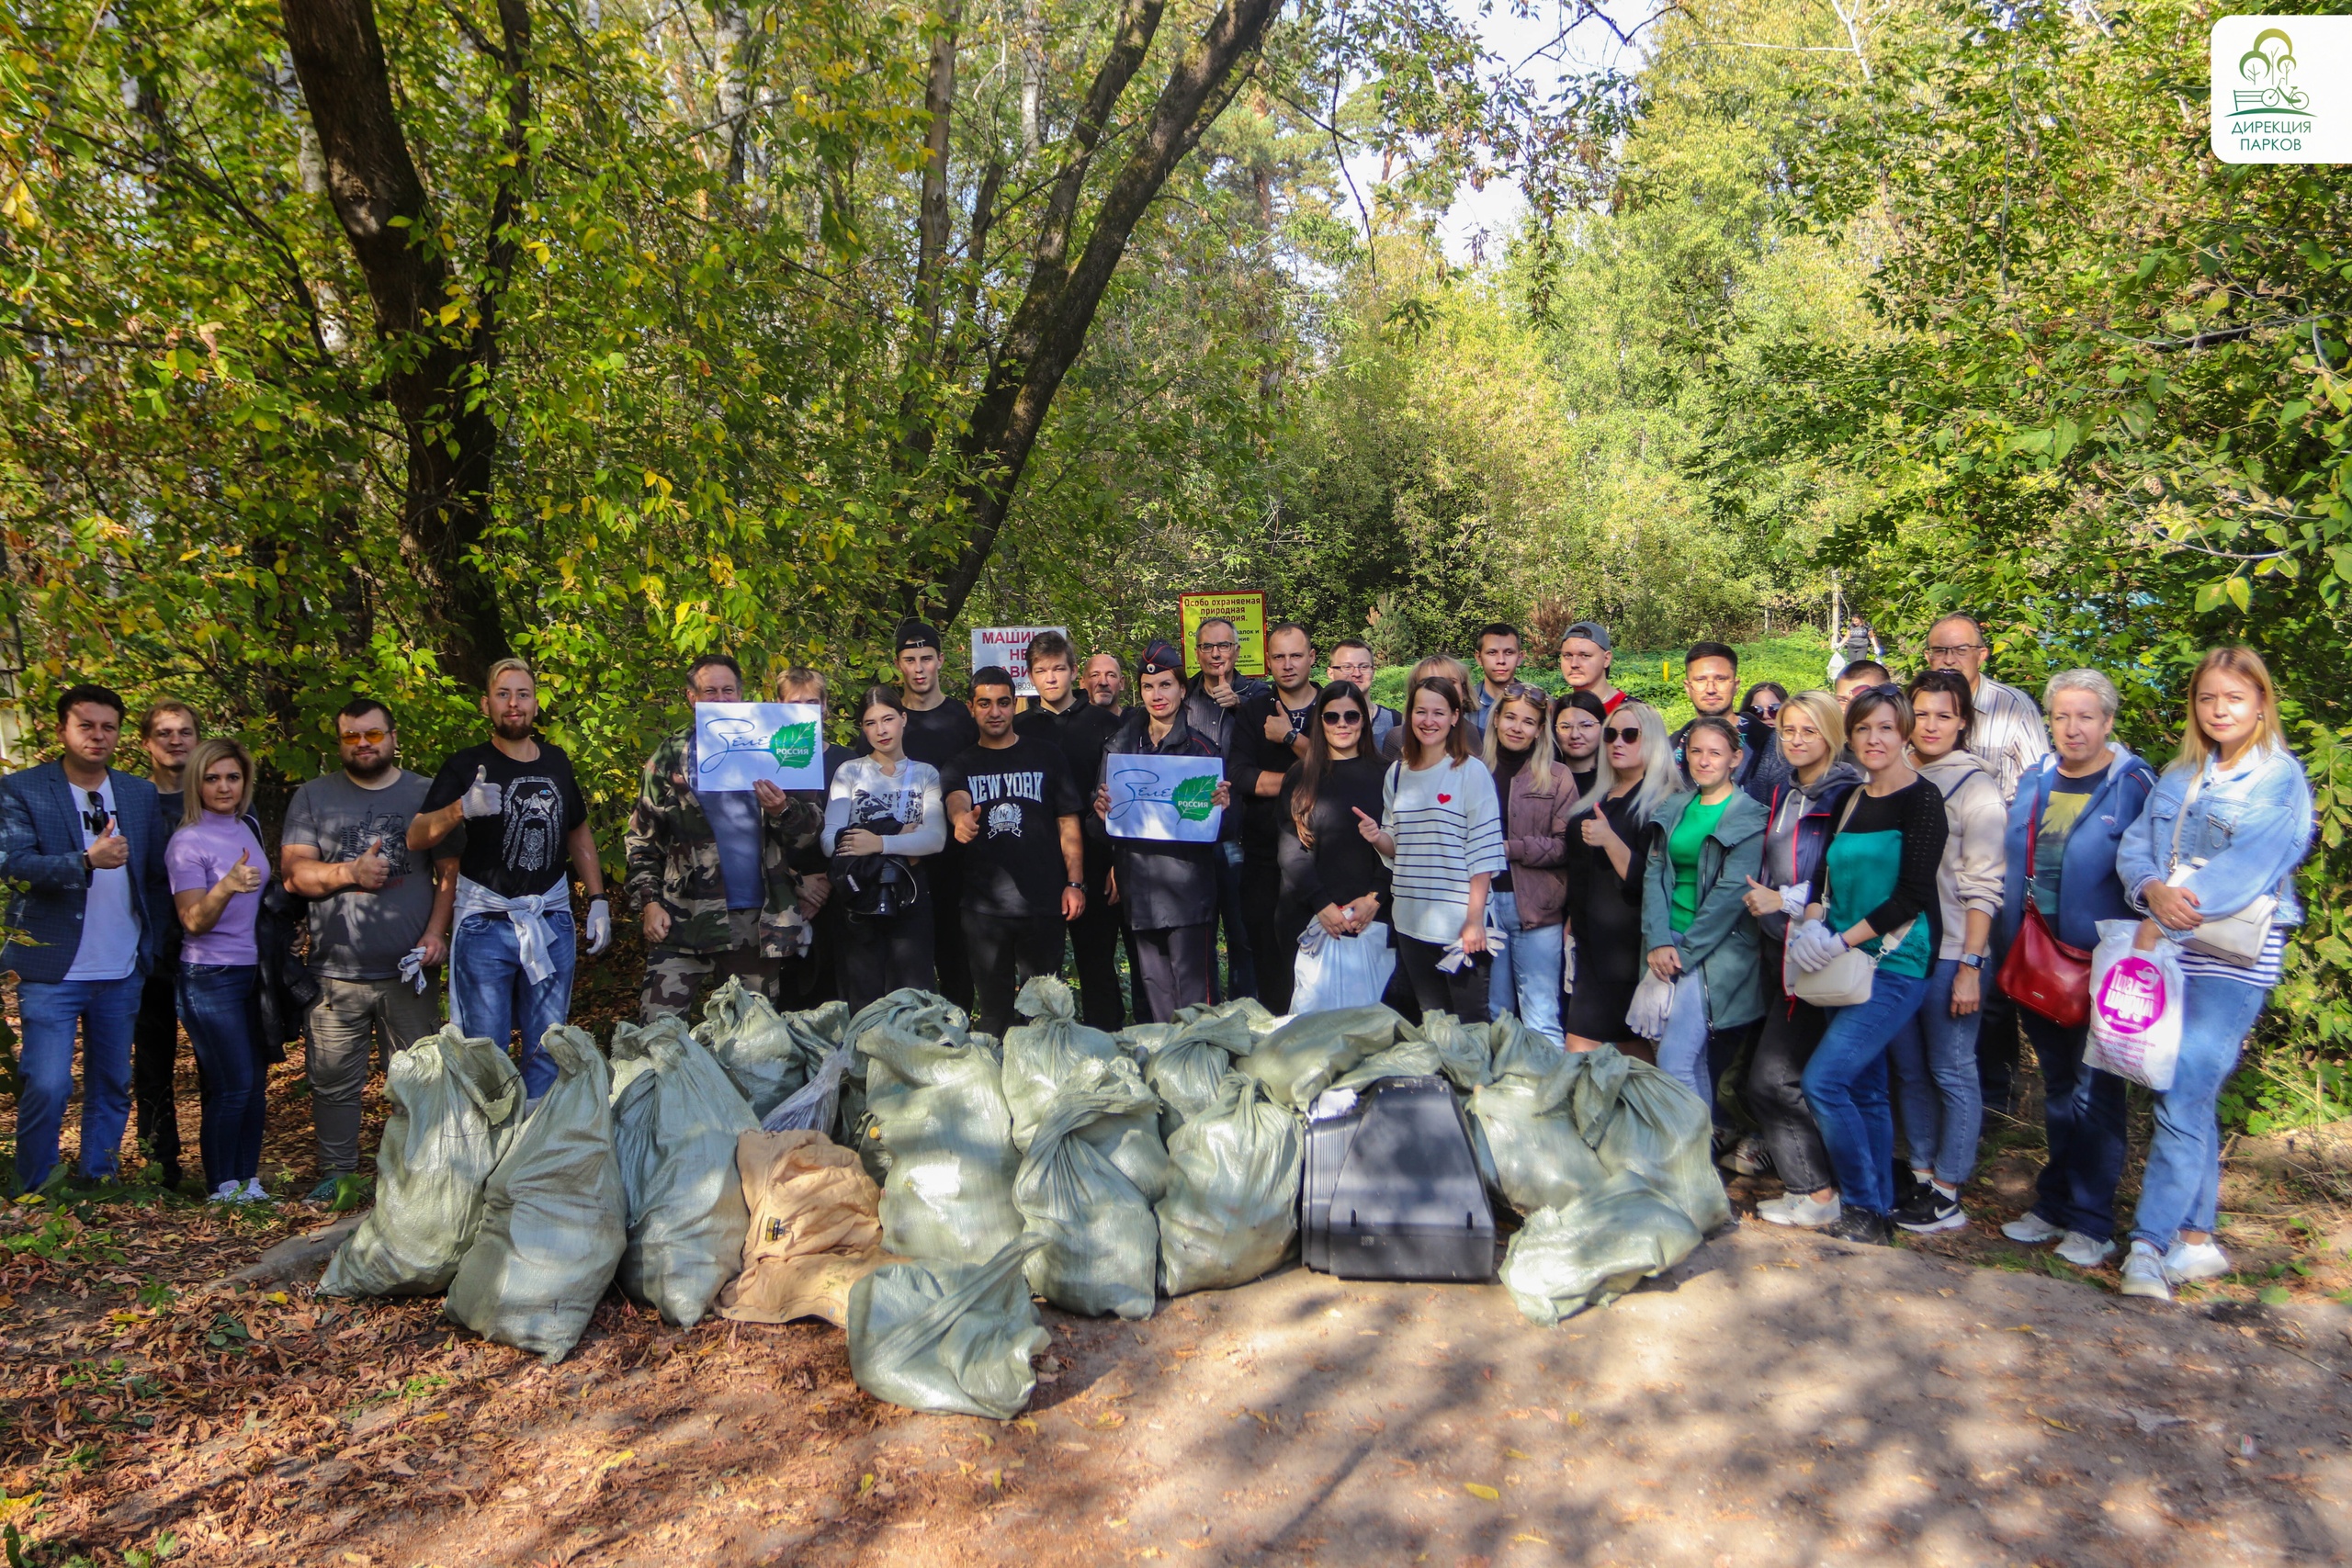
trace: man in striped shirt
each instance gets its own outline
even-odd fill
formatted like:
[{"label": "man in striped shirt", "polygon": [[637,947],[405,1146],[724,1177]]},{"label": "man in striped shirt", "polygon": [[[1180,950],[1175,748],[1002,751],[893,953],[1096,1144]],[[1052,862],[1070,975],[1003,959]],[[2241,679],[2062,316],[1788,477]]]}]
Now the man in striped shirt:
[{"label": "man in striped shirt", "polygon": [[2019,780],[2026,769],[2051,750],[2039,705],[2024,692],[1984,676],[1982,671],[1989,651],[1979,625],[1971,615],[1957,614],[1945,616],[1931,626],[1926,650],[1928,668],[1957,671],[1970,682],[1973,713],[1966,747],[1994,773],[2005,804],[2013,801]]}]

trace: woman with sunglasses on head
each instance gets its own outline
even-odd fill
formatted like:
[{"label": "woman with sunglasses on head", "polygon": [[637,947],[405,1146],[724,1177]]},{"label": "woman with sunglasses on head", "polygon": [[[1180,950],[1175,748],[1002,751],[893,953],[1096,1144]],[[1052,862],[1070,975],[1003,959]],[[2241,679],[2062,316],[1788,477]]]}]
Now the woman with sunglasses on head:
[{"label": "woman with sunglasses on head", "polygon": [[1546,695],[1538,689],[1514,681],[1491,711],[1484,741],[1483,757],[1502,802],[1507,869],[1494,883],[1489,908],[1505,942],[1491,971],[1490,1012],[1512,1011],[1530,1031],[1557,1045],[1563,1043],[1560,1010],[1563,948],[1559,938],[1565,896],[1568,820],[1579,793],[1568,770],[1555,760]]},{"label": "woman with sunglasses on head", "polygon": [[1844,722],[1848,747],[1867,778],[1830,822],[1819,885],[1787,944],[1788,961],[1805,973],[1817,975],[1856,950],[1868,956],[1867,994],[1858,1002],[1826,1008],[1828,1023],[1803,1074],[1802,1085],[1837,1175],[1836,1188],[1813,1193],[1814,1204],[1840,1204],[1831,1235],[1885,1246],[1892,1238],[1894,1129],[1887,1060],[1890,1043],[1921,1003],[1941,940],[1937,879],[1950,829],[1941,795],[1910,764],[1907,747],[1914,727],[1913,712],[1900,687],[1881,682],[1852,694]]},{"label": "woman with sunglasses on head", "polygon": [[2146,913],[2133,944],[2143,953],[2166,941],[2181,943],[2185,1011],[2173,1086],[2154,1095],[2154,1123],[2120,1287],[2122,1294],[2169,1300],[2171,1283],[2211,1279],[2230,1271],[2229,1260],[2214,1241],[2220,1149],[2216,1100],[2279,976],[2286,932],[2303,919],[2292,880],[2314,831],[2313,800],[2304,768],[2286,742],[2274,685],[2263,660],[2249,648],[2226,646],[2207,653],[2190,679],[2188,720],[2179,749],[2120,849],[2116,869],[2131,899]]},{"label": "woman with sunglasses on head", "polygon": [[260,953],[255,928],[271,866],[249,815],[255,784],[254,761],[241,741],[218,738],[198,742],[186,768],[185,807],[178,829],[164,847],[164,862],[185,939],[177,990],[178,1011],[198,1064],[202,1099],[200,1144],[207,1191],[214,1202],[243,1203],[268,1201],[257,1177],[265,1124],[268,1064],[260,999]]},{"label": "woman with sunglasses on head", "polygon": [[1658,1066],[1714,1110],[1718,1082],[1743,1043],[1744,1032],[1763,1011],[1757,929],[1741,898],[1760,866],[1767,818],[1763,807],[1736,785],[1740,744],[1732,723],[1717,716],[1700,716],[1684,733],[1683,760],[1692,786],[1662,802],[1646,831],[1645,880],[1643,896],[1643,937],[1649,973],[1676,986],[1671,1013],[1657,1051]]},{"label": "woman with sunglasses on head", "polygon": [[[1487,1022],[1490,956],[1486,935],[1491,881],[1507,870],[1498,800],[1490,773],[1470,752],[1463,689],[1450,677],[1436,675],[1421,678],[1409,692],[1403,755],[1384,776],[1383,810],[1377,819],[1361,809],[1354,812],[1361,835],[1379,851],[1393,871],[1396,939],[1402,968],[1422,1013],[1443,1010],[1471,1024]],[[1459,962],[1447,968],[1450,949],[1458,949]]]},{"label": "woman with sunglasses on head", "polygon": [[1647,1056],[1647,1045],[1634,1046],[1625,1018],[1645,966],[1642,932],[1643,867],[1634,851],[1659,806],[1680,785],[1662,718],[1650,705],[1628,698],[1602,728],[1602,762],[1592,787],[1572,804],[1565,908],[1573,931],[1575,971],[1564,1023],[1565,1044],[1571,1051],[1591,1051],[1605,1043],[1623,1043]]},{"label": "woman with sunglasses on head", "polygon": [[1746,1175],[1777,1174],[1788,1191],[1758,1205],[1758,1216],[1776,1224],[1823,1227],[1838,1219],[1834,1172],[1802,1087],[1802,1075],[1828,1022],[1822,1009],[1788,992],[1785,981],[1785,942],[1792,916],[1800,916],[1819,872],[1831,824],[1849,792],[1864,782],[1860,771],[1838,757],[1844,716],[1830,693],[1815,690],[1794,694],[1779,713],[1776,739],[1789,774],[1765,803],[1768,818],[1761,873],[1742,896],[1761,933],[1759,974],[1767,1007],[1748,1071],[1747,1102],[1761,1131],[1754,1145],[1744,1142],[1726,1156],[1730,1168]]},{"label": "woman with sunglasses on head", "polygon": [[1373,707],[1363,691],[1350,681],[1335,681],[1318,694],[1308,731],[1308,753],[1287,772],[1283,785],[1283,830],[1277,841],[1282,889],[1279,924],[1286,941],[1295,942],[1313,920],[1332,937],[1359,936],[1379,919],[1389,900],[1390,874],[1377,850],[1357,829],[1357,812],[1376,817],[1382,808],[1384,765],[1372,752],[1369,731]]},{"label": "woman with sunglasses on head", "polygon": [[1774,742],[1778,717],[1789,700],[1789,694],[1779,682],[1767,681],[1751,686],[1740,703],[1736,717],[1743,753],[1736,783],[1759,801],[1769,801],[1774,787],[1787,780],[1787,764]]},{"label": "woman with sunglasses on head", "polygon": [[1907,692],[1916,718],[1910,746],[1912,763],[1943,798],[1951,830],[1937,874],[1941,940],[1918,1012],[1895,1033],[1890,1061],[1915,1182],[1910,1198],[1895,1212],[1895,1224],[1918,1234],[1966,1226],[1958,1194],[1973,1171],[1984,1117],[1976,1047],[1994,921],[1999,911],[2005,865],[2006,809],[1996,776],[1967,749],[1976,716],[1967,678],[1954,670],[1930,670],[1914,678]]}]

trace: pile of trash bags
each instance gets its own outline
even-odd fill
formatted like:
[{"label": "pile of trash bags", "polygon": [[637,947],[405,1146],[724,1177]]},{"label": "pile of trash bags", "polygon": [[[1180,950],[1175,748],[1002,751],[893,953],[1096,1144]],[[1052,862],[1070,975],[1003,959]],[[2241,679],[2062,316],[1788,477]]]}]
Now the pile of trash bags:
[{"label": "pile of trash bags", "polygon": [[853,1014],[840,1004],[786,1013],[733,980],[711,996],[699,1022],[619,1023],[603,1051],[584,1031],[559,1026],[545,1037],[558,1081],[526,1115],[520,1077],[501,1049],[447,1028],[395,1059],[376,1205],[333,1258],[324,1294],[446,1294],[447,1314],[487,1337],[560,1359],[577,1341],[609,1286],[682,1327],[713,1313],[741,1323],[819,1318],[846,1328],[854,1373],[869,1393],[918,1409],[1010,1416],[1035,1389],[1028,1359],[1046,1342],[1032,1296],[1075,1314],[1147,1318],[1159,1295],[1244,1286],[1295,1257],[1306,1120],[1319,1098],[1397,1076],[1443,1076],[1464,1095],[1482,1177],[1524,1219],[1501,1269],[1515,1303],[1532,1321],[1553,1324],[1676,1263],[1731,1215],[1710,1159],[1709,1111],[1675,1080],[1611,1049],[1566,1055],[1507,1015],[1489,1026],[1435,1013],[1418,1025],[1378,1005],[1277,1019],[1253,999],[1185,1008],[1172,1021],[1107,1033],[1080,1024],[1069,987],[1050,976],[1025,983],[1015,1002],[1023,1021],[996,1040],[938,995],[901,989]]}]

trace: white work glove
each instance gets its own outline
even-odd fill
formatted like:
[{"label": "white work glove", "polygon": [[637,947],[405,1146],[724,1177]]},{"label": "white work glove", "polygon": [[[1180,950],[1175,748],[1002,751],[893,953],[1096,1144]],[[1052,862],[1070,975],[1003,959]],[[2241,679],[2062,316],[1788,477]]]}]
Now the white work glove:
[{"label": "white work glove", "polygon": [[1577,946],[1572,933],[1564,936],[1563,968],[1563,993],[1572,992],[1576,978],[1577,962]]},{"label": "white work glove", "polygon": [[1811,883],[1808,879],[1779,888],[1782,914],[1793,919],[1801,919],[1810,900]]},{"label": "white work glove", "polygon": [[427,977],[424,972],[425,950],[421,946],[411,949],[400,961],[398,967],[400,977],[411,985],[416,993],[422,994],[427,989]]},{"label": "white work glove", "polygon": [[612,920],[608,903],[603,897],[591,900],[585,921],[585,933],[588,944],[587,951],[591,956],[599,954],[609,946],[612,939]]},{"label": "white work glove", "polygon": [[1788,955],[1802,972],[1811,974],[1824,970],[1846,950],[1842,939],[1829,929],[1824,920],[1805,920],[1792,930],[1787,945]]},{"label": "white work glove", "polygon": [[476,779],[461,798],[461,815],[468,819],[500,816],[503,809],[503,788],[486,779],[486,766],[478,766]]}]

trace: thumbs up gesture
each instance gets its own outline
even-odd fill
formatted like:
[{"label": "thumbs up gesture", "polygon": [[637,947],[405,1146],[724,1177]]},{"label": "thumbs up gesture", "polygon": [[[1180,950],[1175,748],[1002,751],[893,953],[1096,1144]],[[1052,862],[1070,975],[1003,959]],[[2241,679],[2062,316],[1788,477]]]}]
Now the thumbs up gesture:
[{"label": "thumbs up gesture", "polygon": [[503,810],[503,790],[500,785],[487,781],[485,766],[478,766],[476,779],[461,798],[462,815],[469,819],[499,816]]},{"label": "thumbs up gesture", "polygon": [[263,884],[263,874],[261,869],[249,863],[249,852],[241,850],[238,859],[224,874],[216,886],[231,895],[240,895],[257,891]]},{"label": "thumbs up gesture", "polygon": [[108,814],[103,833],[93,840],[85,851],[85,859],[93,869],[116,869],[127,864],[129,854],[128,843],[119,831],[115,816]]},{"label": "thumbs up gesture", "polygon": [[390,863],[383,853],[383,840],[379,835],[371,841],[364,852],[351,863],[352,885],[359,888],[371,891],[381,888],[389,879]]}]

